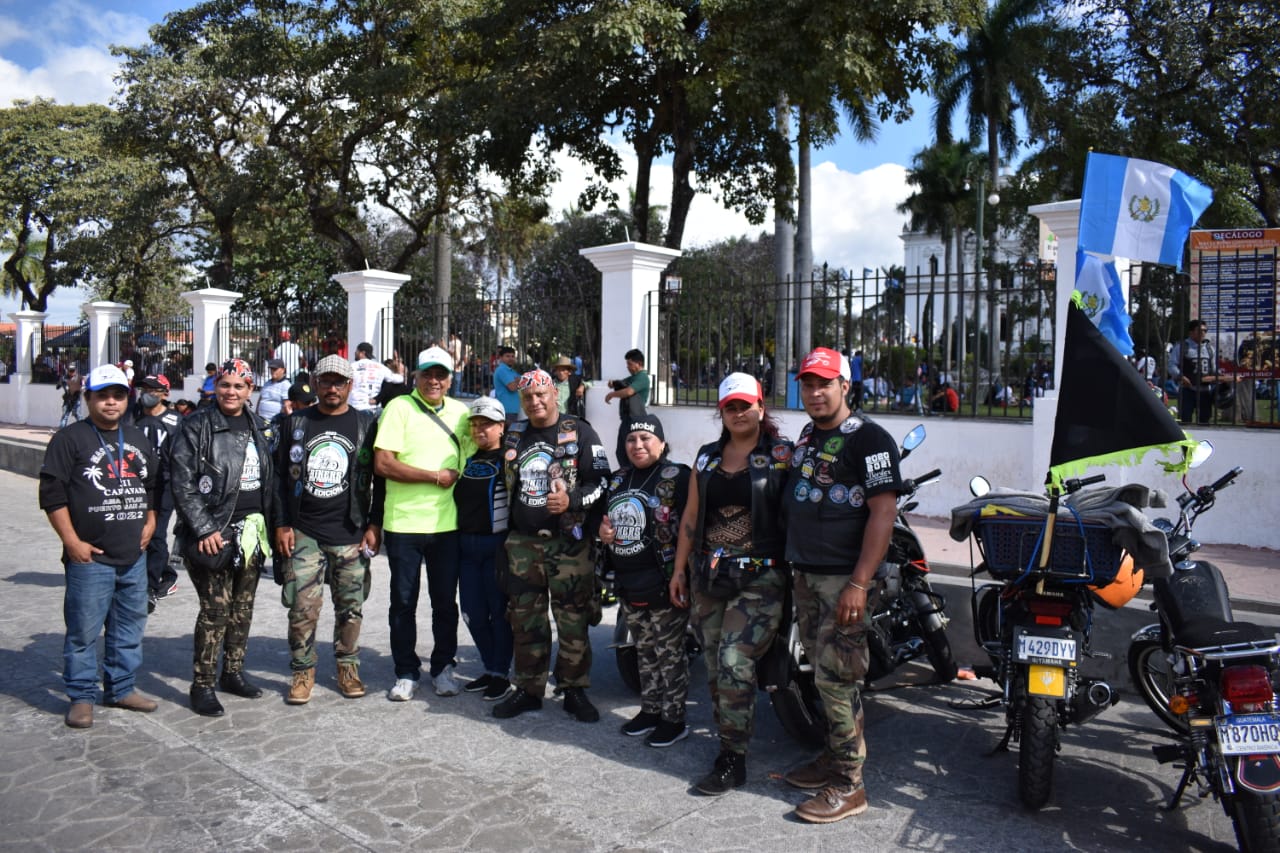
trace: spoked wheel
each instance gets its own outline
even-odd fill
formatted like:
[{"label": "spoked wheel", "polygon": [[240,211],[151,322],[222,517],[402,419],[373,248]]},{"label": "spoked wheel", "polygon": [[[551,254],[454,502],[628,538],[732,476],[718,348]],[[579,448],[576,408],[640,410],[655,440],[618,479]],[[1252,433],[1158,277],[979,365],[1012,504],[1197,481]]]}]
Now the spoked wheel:
[{"label": "spoked wheel", "polygon": [[1128,668],[1132,683],[1146,703],[1165,725],[1177,732],[1186,733],[1189,729],[1186,722],[1171,712],[1168,703],[1175,690],[1173,667],[1168,654],[1157,640],[1141,640],[1131,644],[1127,656]]}]

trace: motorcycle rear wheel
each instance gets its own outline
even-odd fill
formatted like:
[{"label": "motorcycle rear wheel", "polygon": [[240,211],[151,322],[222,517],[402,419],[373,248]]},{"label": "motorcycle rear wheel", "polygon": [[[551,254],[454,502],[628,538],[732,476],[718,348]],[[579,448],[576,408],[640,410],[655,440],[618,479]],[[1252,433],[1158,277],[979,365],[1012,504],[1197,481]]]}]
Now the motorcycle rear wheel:
[{"label": "motorcycle rear wheel", "polygon": [[1028,810],[1039,810],[1047,803],[1051,795],[1053,770],[1057,744],[1057,714],[1054,700],[1028,696],[1022,699],[1022,711],[1018,779],[1019,799]]},{"label": "motorcycle rear wheel", "polygon": [[1148,706],[1164,724],[1179,733],[1186,733],[1189,729],[1187,723],[1169,710],[1168,702],[1174,691],[1174,675],[1166,653],[1159,642],[1154,640],[1141,640],[1131,644],[1127,655],[1128,669],[1132,683]]},{"label": "motorcycle rear wheel", "polygon": [[916,624],[919,629],[927,657],[937,676],[939,682],[946,683],[955,679],[958,673],[958,668],[944,627],[928,627],[939,620],[930,619],[928,615],[936,607],[931,589],[927,582],[922,582],[923,589],[913,592],[913,601],[917,610]]},{"label": "motorcycle rear wheel", "polygon": [[1232,820],[1241,853],[1275,853],[1280,850],[1280,794],[1274,793],[1263,794],[1239,788],[1233,798]]}]

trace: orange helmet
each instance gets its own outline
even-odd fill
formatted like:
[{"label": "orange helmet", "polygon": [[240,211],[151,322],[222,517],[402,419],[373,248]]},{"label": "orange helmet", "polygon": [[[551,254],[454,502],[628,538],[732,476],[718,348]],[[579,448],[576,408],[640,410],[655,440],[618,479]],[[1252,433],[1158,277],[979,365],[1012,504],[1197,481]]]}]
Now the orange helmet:
[{"label": "orange helmet", "polygon": [[1110,609],[1119,609],[1135,597],[1144,585],[1144,570],[1135,567],[1132,555],[1125,552],[1114,580],[1103,586],[1089,586],[1096,601]]}]

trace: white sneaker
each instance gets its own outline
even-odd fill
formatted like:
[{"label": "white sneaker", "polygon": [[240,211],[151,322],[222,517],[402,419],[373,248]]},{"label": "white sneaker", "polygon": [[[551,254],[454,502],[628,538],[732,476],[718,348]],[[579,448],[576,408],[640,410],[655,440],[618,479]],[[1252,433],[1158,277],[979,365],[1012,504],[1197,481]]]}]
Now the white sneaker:
[{"label": "white sneaker", "polygon": [[415,680],[407,678],[399,678],[387,694],[390,701],[404,702],[412,699],[416,691],[417,683]]},{"label": "white sneaker", "polygon": [[435,693],[440,696],[455,696],[459,694],[461,690],[461,686],[455,676],[455,670],[453,666],[448,666],[433,678]]}]

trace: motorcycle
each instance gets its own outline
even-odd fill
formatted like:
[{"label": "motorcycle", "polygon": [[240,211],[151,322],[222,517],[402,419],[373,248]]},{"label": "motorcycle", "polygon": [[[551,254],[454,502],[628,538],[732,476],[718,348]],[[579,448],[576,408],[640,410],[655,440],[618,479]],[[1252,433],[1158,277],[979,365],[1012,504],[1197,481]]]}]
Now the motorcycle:
[{"label": "motorcycle", "polygon": [[[1196,519],[1214,506],[1217,493],[1231,484],[1243,470],[1236,467],[1213,484],[1193,490],[1183,479],[1184,493],[1177,498],[1179,517],[1176,522],[1161,517],[1152,523],[1166,533],[1169,543],[1170,558],[1174,565],[1176,575],[1196,579],[1194,584],[1205,597],[1193,605],[1195,612],[1230,622],[1232,618],[1226,588],[1218,588],[1222,578],[1215,568],[1205,569],[1208,564],[1189,560],[1190,556],[1200,548],[1200,543],[1191,535]],[[1127,663],[1132,682],[1148,706],[1174,732],[1184,733],[1189,729],[1186,720],[1169,709],[1169,701],[1176,691],[1174,666],[1178,657],[1173,654],[1167,621],[1157,599],[1149,607],[1160,615],[1161,622],[1144,626],[1132,636],[1127,655]],[[1154,585],[1162,597],[1168,597],[1168,583]],[[1187,600],[1189,592],[1179,591],[1183,608],[1192,603]],[[1191,464],[1196,468],[1211,451],[1211,447]],[[1185,579],[1180,580],[1171,579],[1176,587],[1192,585]]]},{"label": "motorcycle", "polygon": [[[1280,643],[1274,630],[1234,619],[1222,573],[1210,562],[1184,559],[1176,564],[1174,576],[1153,583],[1153,605],[1161,620],[1135,633],[1129,652],[1129,670],[1143,699],[1174,732],[1175,742],[1152,747],[1157,762],[1181,764],[1182,776],[1165,809],[1175,810],[1192,782],[1201,798],[1212,795],[1232,821],[1241,851],[1280,851],[1280,714],[1277,707],[1277,685],[1280,681]],[[1177,523],[1165,522],[1172,547],[1185,559],[1199,546],[1189,537],[1195,517],[1213,506],[1216,493],[1234,481],[1242,471],[1236,467],[1211,485],[1188,491],[1179,498],[1180,517]]]},{"label": "motorcycle", "polygon": [[[918,504],[912,500],[920,487],[942,475],[937,469],[915,479],[906,479],[898,500],[898,512],[886,558],[876,573],[871,595],[870,663],[866,683],[880,679],[907,662],[926,656],[940,682],[952,681],[959,672],[945,630],[948,620],[943,596],[932,591],[928,580],[929,566],[921,544],[906,516]],[[760,666],[758,676],[784,729],[796,740],[815,748],[825,741],[826,725],[812,665],[807,661],[788,590],[777,642]],[[905,436],[899,455],[903,460],[925,440],[924,425],[918,425]]]},{"label": "motorcycle", "polygon": [[[1011,741],[1019,744],[1018,791],[1025,808],[1040,810],[1050,798],[1055,757],[1060,748],[1059,732],[1069,724],[1082,724],[1119,701],[1116,691],[1105,680],[1082,675],[1080,666],[1084,658],[1110,658],[1091,647],[1092,614],[1098,591],[1107,589],[1121,575],[1122,551],[1113,541],[1111,525],[1089,520],[1088,508],[1093,502],[1113,501],[1115,493],[1099,490],[1079,493],[1084,486],[1104,480],[1100,475],[1064,482],[1066,514],[1058,514],[1058,493],[1051,492],[1046,513],[1043,497],[1011,492],[994,494],[985,478],[975,477],[969,487],[978,500],[953,511],[952,537],[963,540],[971,531],[976,537],[983,562],[972,573],[988,572],[996,582],[975,587],[972,598],[975,638],[990,659],[990,666],[975,668],[975,674],[993,679],[1001,686],[1001,695],[984,704],[1006,706],[1006,730],[995,751],[1007,750]],[[1128,525],[1149,525],[1132,504],[1125,503]],[[1144,508],[1152,498],[1148,491],[1130,493]]]}]

